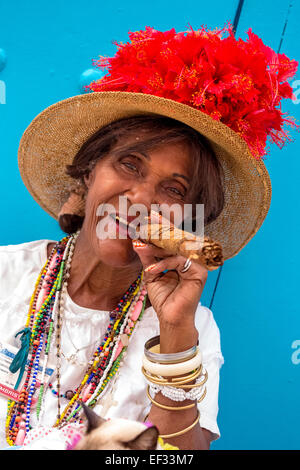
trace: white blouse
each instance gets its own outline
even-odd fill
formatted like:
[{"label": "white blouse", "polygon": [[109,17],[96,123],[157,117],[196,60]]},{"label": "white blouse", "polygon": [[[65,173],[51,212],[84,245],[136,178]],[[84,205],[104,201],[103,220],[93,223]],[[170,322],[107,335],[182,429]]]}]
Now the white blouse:
[{"label": "white blouse", "polygon": [[[14,335],[24,327],[34,286],[41,269],[47,259],[47,245],[56,240],[39,240],[15,245],[0,246],[0,341],[20,348],[19,338]],[[152,407],[146,393],[147,383],[141,371],[141,365],[145,341],[159,334],[159,323],[153,307],[149,307],[145,311],[141,321],[137,323],[129,342],[127,353],[119,370],[111,383],[106,388],[99,403],[93,409],[104,418],[120,417],[139,421],[143,421]],[[75,389],[81,381],[88,361],[103,337],[109,323],[109,312],[87,308],[75,304],[67,292],[61,338],[61,393]],[[199,333],[199,347],[202,353],[203,365],[208,372],[207,393],[204,399],[198,405],[200,413],[200,426],[213,432],[213,438],[216,439],[221,435],[217,423],[218,405],[219,371],[224,361],[220,347],[220,333],[211,311],[199,303],[196,314],[195,323]],[[57,398],[48,387],[40,420],[41,425],[52,426],[56,420],[57,410]],[[7,398],[0,394],[0,449],[7,446],[5,435],[5,422],[7,407]],[[49,363],[55,367],[55,360],[56,349],[54,345],[49,356]],[[36,413],[32,413],[31,426],[37,425]],[[56,390],[55,370],[50,380]],[[61,397],[61,410],[67,404],[67,400]],[[18,371],[15,375],[17,381]]]}]

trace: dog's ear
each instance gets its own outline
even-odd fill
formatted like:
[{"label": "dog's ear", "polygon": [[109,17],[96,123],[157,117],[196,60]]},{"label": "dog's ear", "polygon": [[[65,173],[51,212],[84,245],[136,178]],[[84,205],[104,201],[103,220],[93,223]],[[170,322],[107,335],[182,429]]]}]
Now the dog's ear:
[{"label": "dog's ear", "polygon": [[128,447],[133,450],[155,450],[157,446],[157,442],[159,434],[159,432],[156,426],[151,426],[143,431],[135,438],[127,443]]},{"label": "dog's ear", "polygon": [[82,403],[82,407],[86,417],[88,426],[87,427],[87,433],[89,433],[103,424],[106,420],[97,415],[91,408]]}]

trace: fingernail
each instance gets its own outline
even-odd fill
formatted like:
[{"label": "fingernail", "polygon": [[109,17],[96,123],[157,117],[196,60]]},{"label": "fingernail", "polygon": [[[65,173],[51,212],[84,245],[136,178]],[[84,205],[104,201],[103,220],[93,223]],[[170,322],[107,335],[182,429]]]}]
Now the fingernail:
[{"label": "fingernail", "polygon": [[146,272],[150,271],[156,267],[156,264],[152,264],[150,265],[146,268],[145,269],[144,271]]},{"label": "fingernail", "polygon": [[139,240],[133,240],[132,243],[135,248],[137,248],[146,247],[147,245],[147,244]]}]

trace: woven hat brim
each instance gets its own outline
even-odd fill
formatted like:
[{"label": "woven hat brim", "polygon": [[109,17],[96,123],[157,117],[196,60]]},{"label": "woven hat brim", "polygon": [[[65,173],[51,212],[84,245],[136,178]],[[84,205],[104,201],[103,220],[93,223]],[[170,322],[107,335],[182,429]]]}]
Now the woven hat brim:
[{"label": "woven hat brim", "polygon": [[271,181],[263,161],[255,159],[250,153],[246,142],[227,126],[204,113],[187,105],[156,96],[139,93],[117,92],[95,92],[75,96],[55,103],[38,114],[25,131],[20,141],[18,156],[19,169],[24,183],[35,200],[46,212],[57,220],[59,210],[68,197],[70,185],[74,182],[65,172],[65,165],[72,163],[75,155],[82,145],[94,132],[113,121],[127,117],[144,114],[162,115],[178,120],[193,128],[209,139],[214,150],[223,167],[225,178],[225,206],[219,217],[205,228],[205,234],[222,244],[224,259],[232,258],[250,241],[260,228],[269,210],[271,199]]}]

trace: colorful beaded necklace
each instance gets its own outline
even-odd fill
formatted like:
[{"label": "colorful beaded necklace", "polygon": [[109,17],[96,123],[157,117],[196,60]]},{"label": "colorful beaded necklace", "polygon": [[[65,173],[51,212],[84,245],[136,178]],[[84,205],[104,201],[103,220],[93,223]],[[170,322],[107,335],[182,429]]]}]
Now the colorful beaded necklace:
[{"label": "colorful beaded necklace", "polygon": [[[27,363],[27,369],[24,383],[17,401],[9,400],[6,424],[6,437],[9,445],[22,445],[26,435],[31,429],[30,421],[34,392],[39,391],[36,409],[37,418],[40,422],[46,390],[45,373],[47,367],[50,349],[55,331],[57,366],[56,370],[57,378],[57,388],[56,393],[58,409],[57,418],[53,427],[61,427],[71,421],[80,421],[81,402],[85,402],[89,407],[94,407],[101,397],[103,392],[119,369],[121,360],[127,348],[129,340],[137,323],[142,317],[146,304],[147,294],[143,280],[143,271],[128,289],[114,310],[109,313],[110,320],[106,333],[95,351],[87,366],[81,382],[72,394],[71,399],[61,412],[60,397],[69,395],[61,393],[60,379],[61,355],[60,338],[64,307],[64,299],[67,288],[67,283],[70,273],[70,267],[76,240],[81,231],[77,232],[61,239],[54,247],[47,261],[39,274],[30,303],[25,327],[31,330],[30,345],[31,358]],[[41,370],[41,381],[37,384],[37,375]]]}]

